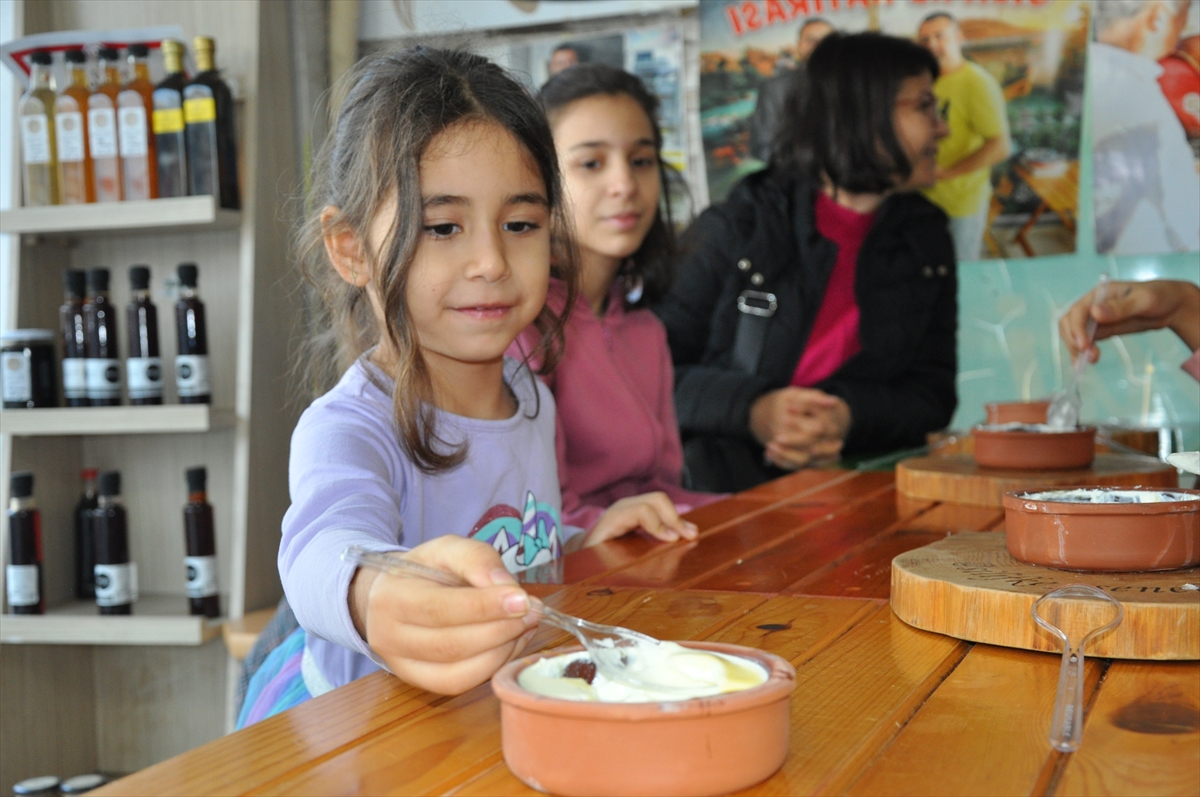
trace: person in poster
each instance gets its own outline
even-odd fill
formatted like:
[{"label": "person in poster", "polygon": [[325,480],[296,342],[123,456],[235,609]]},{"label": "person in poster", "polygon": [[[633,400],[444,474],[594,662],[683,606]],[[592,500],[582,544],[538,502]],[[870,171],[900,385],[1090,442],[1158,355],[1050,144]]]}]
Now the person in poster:
[{"label": "person in poster", "polygon": [[[750,148],[752,156],[764,162],[769,162],[783,109],[785,99],[795,69],[803,71],[811,53],[825,37],[836,30],[828,21],[821,17],[807,17],[800,27],[795,50],[796,61],[793,67],[787,68],[782,65],[782,58],[776,63],[776,73],[759,87],[754,111],[750,123]],[[805,81],[798,79],[795,84],[796,92],[803,92],[806,85]],[[797,99],[797,108],[803,104],[803,99]]]},{"label": "person in poster", "polygon": [[934,86],[940,110],[949,127],[950,135],[939,143],[938,181],[925,195],[942,208],[951,218],[951,229],[959,262],[980,259],[992,191],[991,170],[1010,156],[1012,148],[1004,96],[999,83],[988,71],[963,56],[963,34],[957,20],[950,12],[938,11],[925,16],[917,32],[917,40],[938,59],[940,74]]},{"label": "person in poster", "polygon": [[1175,51],[1189,11],[1188,0],[1108,0],[1095,4],[1095,39],[1090,51],[1089,78],[1092,88],[1094,140],[1094,193],[1097,249],[1102,254],[1152,254],[1200,250],[1200,176],[1182,124],[1158,83],[1163,70],[1158,61]]}]

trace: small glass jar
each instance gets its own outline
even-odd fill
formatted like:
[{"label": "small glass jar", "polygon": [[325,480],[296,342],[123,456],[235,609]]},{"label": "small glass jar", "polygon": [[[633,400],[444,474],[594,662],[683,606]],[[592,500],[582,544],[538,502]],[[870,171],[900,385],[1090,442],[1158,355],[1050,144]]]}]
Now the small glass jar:
[{"label": "small glass jar", "polygon": [[64,780],[59,787],[62,794],[83,794],[98,788],[109,782],[108,778],[103,775],[96,773],[92,773],[75,776]]},{"label": "small glass jar", "polygon": [[55,334],[52,330],[36,329],[22,329],[0,333],[0,378],[3,384],[3,405],[5,409],[57,407],[58,403],[57,381],[56,376]]},{"label": "small glass jar", "polygon": [[12,787],[13,794],[22,797],[30,795],[49,795],[58,793],[60,782],[58,776],[36,776],[20,781]]}]

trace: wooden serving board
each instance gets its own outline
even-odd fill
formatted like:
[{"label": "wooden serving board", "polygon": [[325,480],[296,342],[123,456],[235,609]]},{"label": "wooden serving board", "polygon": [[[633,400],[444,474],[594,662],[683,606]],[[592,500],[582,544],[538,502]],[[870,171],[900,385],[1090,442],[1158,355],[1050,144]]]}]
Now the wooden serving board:
[{"label": "wooden serving board", "polygon": [[[1090,641],[1084,654],[1123,659],[1200,660],[1200,568],[1146,573],[1081,573],[1033,566],[1017,561],[1006,550],[1004,532],[963,532],[893,558],[891,574],[891,605],[895,614],[909,625],[961,639],[1029,650],[1061,652],[1061,641],[1035,624],[1030,612],[1035,601],[1048,591],[1072,584],[1086,584],[1100,588],[1121,602],[1125,616],[1118,627]],[[1066,608],[1085,620],[1089,611],[1098,617],[1105,605],[1099,600],[1071,601]]]},{"label": "wooden serving board", "polygon": [[1002,497],[1006,492],[1045,487],[1087,486],[1138,486],[1171,488],[1178,487],[1178,473],[1172,466],[1155,458],[1118,454],[1097,454],[1090,468],[1070,470],[1011,470],[979,467],[971,454],[909,458],[896,465],[896,486],[899,493],[914,498],[980,506],[1002,507]]}]

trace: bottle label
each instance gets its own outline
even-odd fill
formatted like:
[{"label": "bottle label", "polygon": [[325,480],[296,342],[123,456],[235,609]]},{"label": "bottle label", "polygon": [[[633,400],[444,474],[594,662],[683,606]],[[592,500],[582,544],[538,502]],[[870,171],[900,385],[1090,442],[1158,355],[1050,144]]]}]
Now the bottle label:
[{"label": "bottle label", "polygon": [[85,158],[85,146],[83,132],[83,117],[81,112],[59,112],[55,118],[58,161],[65,163],[83,162]]},{"label": "bottle label", "polygon": [[21,126],[24,160],[25,164],[45,164],[50,162],[51,158],[48,117],[44,114],[35,114],[21,117]]},{"label": "bottle label", "polygon": [[186,593],[189,598],[200,598],[218,595],[217,568],[216,556],[186,556],[185,562],[187,582],[186,587]]},{"label": "bottle label", "polygon": [[82,399],[87,397],[86,362],[85,358],[64,358],[62,363],[64,396],[68,399]]},{"label": "bottle label", "polygon": [[15,402],[27,402],[32,400],[32,378],[30,361],[26,357],[22,351],[15,352],[3,352],[0,367],[2,371],[3,385],[3,399],[4,403]]},{"label": "bottle label", "polygon": [[[122,158],[146,156],[148,152],[148,135],[145,108],[139,105],[119,108],[119,130],[120,154]],[[140,102],[141,98],[136,92],[127,92]]]},{"label": "bottle label", "polygon": [[184,117],[182,108],[169,108],[167,109],[156,109],[153,113],[153,130],[156,135],[176,133],[184,131]]},{"label": "bottle label", "polygon": [[162,364],[161,357],[142,357],[140,358],[127,358],[126,366],[127,385],[130,399],[160,398],[163,393]]},{"label": "bottle label", "polygon": [[86,358],[85,362],[86,382],[86,391],[88,399],[107,399],[120,398],[120,371],[118,359],[102,358]]},{"label": "bottle label", "polygon": [[118,153],[116,123],[114,111],[110,108],[89,108],[88,113],[88,128],[90,152],[93,159],[116,157]]},{"label": "bottle label", "polygon": [[96,604],[105,607],[126,605],[135,602],[138,597],[136,562],[117,564],[95,564],[94,569]]},{"label": "bottle label", "polygon": [[216,121],[216,113],[215,99],[211,97],[190,98],[184,101],[184,115],[186,124],[197,124]]},{"label": "bottle label", "polygon": [[207,395],[211,393],[209,374],[209,363],[207,355],[178,355],[175,362],[177,391],[180,397],[190,397]]},{"label": "bottle label", "polygon": [[31,565],[8,565],[6,571],[7,598],[10,606],[28,606],[40,604],[40,599],[38,579],[39,565],[33,564]]}]

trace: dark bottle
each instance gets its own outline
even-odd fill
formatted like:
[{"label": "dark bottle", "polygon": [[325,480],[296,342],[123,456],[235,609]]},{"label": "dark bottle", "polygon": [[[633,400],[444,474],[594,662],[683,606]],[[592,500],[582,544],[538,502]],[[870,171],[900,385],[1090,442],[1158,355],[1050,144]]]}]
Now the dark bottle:
[{"label": "dark bottle", "polygon": [[183,263],[178,266],[178,276],[181,287],[179,299],[175,306],[178,353],[175,364],[177,389],[180,403],[211,403],[211,390],[204,304],[200,301],[197,294],[198,270],[195,263]]},{"label": "dark bottle", "polygon": [[64,302],[60,308],[60,324],[63,338],[64,356],[62,363],[63,390],[67,407],[79,407],[88,406],[86,371],[86,331],[83,312],[86,283],[85,272],[68,268],[64,273]]},{"label": "dark bottle", "polygon": [[184,48],[183,43],[165,38],[160,45],[167,76],[155,87],[152,95],[153,107],[153,129],[156,148],[157,164],[158,194],[160,198],[188,196],[188,180],[182,91],[187,82],[183,69],[183,58]]},{"label": "dark bottle", "polygon": [[6,573],[7,599],[13,614],[43,614],[45,609],[42,564],[42,542],[39,513],[33,500],[33,473],[26,471],[11,474],[10,499],[8,512],[10,536],[10,559]]},{"label": "dark bottle", "polygon": [[108,297],[109,270],[104,268],[87,269],[87,300],[83,308],[85,327],[86,387],[89,406],[115,406],[120,404],[120,371],[118,353],[118,333],[115,309]]},{"label": "dark bottle", "polygon": [[94,537],[89,513],[98,507],[97,484],[97,471],[93,469],[85,469],[80,473],[84,484],[84,491],[76,506],[74,515],[75,533],[75,597],[80,600],[90,600],[95,598],[94,572],[95,558],[95,550]]},{"label": "dark bottle", "polygon": [[183,509],[186,551],[185,563],[187,580],[186,589],[190,607],[190,614],[215,618],[220,615],[220,601],[218,592],[217,565],[212,506],[207,502],[206,489],[206,468],[196,467],[187,470],[185,475],[188,487],[188,502]]},{"label": "dark bottle", "polygon": [[96,601],[101,615],[127,615],[132,613],[132,604],[137,598],[136,566],[130,562],[126,511],[120,501],[120,472],[107,470],[99,475],[98,506],[89,512],[95,548],[94,576]]},{"label": "dark bottle", "polygon": [[163,372],[160,352],[157,310],[150,298],[150,268],[141,264],[130,268],[131,300],[127,309],[127,320],[129,332],[128,356],[126,362],[126,375],[129,397],[131,405],[162,405],[163,387]]},{"label": "dark bottle", "polygon": [[231,92],[215,67],[214,56],[215,44],[211,37],[196,36],[192,45],[198,72],[183,90],[185,129],[190,195],[218,195],[221,207],[236,209],[240,207],[237,173],[236,143],[233,117],[234,109]]}]

